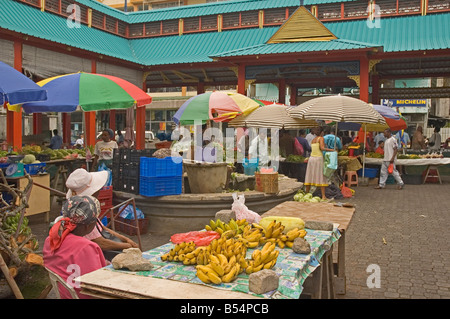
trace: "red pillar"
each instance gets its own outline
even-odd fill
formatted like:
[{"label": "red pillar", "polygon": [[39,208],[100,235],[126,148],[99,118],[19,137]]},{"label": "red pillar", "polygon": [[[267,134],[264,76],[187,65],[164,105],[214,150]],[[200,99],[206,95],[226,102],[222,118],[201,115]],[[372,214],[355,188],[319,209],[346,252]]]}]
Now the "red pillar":
[{"label": "red pillar", "polygon": [[33,134],[36,135],[42,134],[42,113],[33,113]]},{"label": "red pillar", "polygon": [[116,129],[116,120],[115,122],[116,116],[116,110],[110,110],[109,113],[109,128],[113,130],[115,133]]},{"label": "red pillar", "polygon": [[285,104],[286,100],[286,82],[284,78],[282,79],[280,79],[278,84],[279,92],[278,102],[282,104]]},{"label": "red pillar", "polygon": [[[135,148],[139,150],[141,149],[145,149],[145,134],[146,110],[146,106],[142,106],[140,107],[136,107],[136,123],[135,121],[136,129],[136,135]],[[145,93],[147,91],[147,87],[145,79],[142,88]]]},{"label": "red pillar", "polygon": [[379,76],[377,75],[373,75],[372,78],[372,100],[371,98],[372,104],[380,104],[379,93]]},{"label": "red pillar", "polygon": [[360,58],[360,99],[365,102],[369,102],[369,61],[367,57],[368,56],[364,56]]},{"label": "red pillar", "polygon": [[239,93],[245,95],[246,95],[245,84],[245,64],[240,64],[238,67],[238,78],[237,93]]},{"label": "red pillar", "polygon": [[204,82],[199,82],[197,86],[197,95],[204,93],[205,93],[205,87]]},{"label": "red pillar", "polygon": [[290,105],[293,106],[297,105],[297,87],[292,85],[291,87],[290,98]]},{"label": "red pillar", "polygon": [[71,118],[70,113],[62,113],[62,123],[63,135],[62,133],[63,140],[63,144],[70,146],[71,144]]},{"label": "red pillar", "polygon": [[[7,110],[7,140],[8,144],[12,145],[14,150],[20,150],[22,147],[22,109],[18,112],[11,111]],[[18,71],[22,73],[22,42],[18,40],[14,40],[14,68]]]},{"label": "red pillar", "polygon": [[[91,146],[95,145],[96,141],[96,114],[95,110],[90,112],[84,112],[85,122],[85,138],[84,138],[86,147],[87,146]],[[91,63],[91,73],[96,73],[96,60],[92,58]]]}]

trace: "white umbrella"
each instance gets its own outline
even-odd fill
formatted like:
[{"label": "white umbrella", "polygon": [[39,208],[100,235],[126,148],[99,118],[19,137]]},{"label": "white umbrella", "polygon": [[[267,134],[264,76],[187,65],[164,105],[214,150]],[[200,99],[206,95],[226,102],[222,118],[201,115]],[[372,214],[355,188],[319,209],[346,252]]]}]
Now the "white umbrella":
[{"label": "white umbrella", "polygon": [[[370,124],[376,124],[387,125],[383,117],[374,109],[372,105],[356,98],[340,95],[336,95],[334,96],[327,96],[315,98],[307,101],[295,107],[289,109],[289,113],[293,117],[305,120],[316,120],[358,123],[364,125],[366,131],[366,126]],[[363,153],[363,178],[364,176],[365,152]],[[366,137],[364,140],[364,151],[366,146]],[[336,145],[336,137],[335,139],[335,147]]]},{"label": "white umbrella", "polygon": [[229,127],[251,127],[289,129],[295,129],[319,126],[315,120],[306,120],[292,117],[288,111],[288,107],[276,104],[261,106],[247,115],[241,115],[232,120],[228,124]]}]

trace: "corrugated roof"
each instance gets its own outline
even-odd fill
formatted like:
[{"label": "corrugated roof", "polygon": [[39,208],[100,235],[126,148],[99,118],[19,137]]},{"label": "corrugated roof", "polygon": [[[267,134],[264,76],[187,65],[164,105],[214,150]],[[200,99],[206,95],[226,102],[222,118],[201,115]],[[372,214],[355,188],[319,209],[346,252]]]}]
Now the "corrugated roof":
[{"label": "corrugated roof", "polygon": [[116,9],[110,6],[104,4],[96,0],[76,0],[77,3],[84,5],[93,9],[104,13],[112,17],[114,17],[123,21],[127,22],[128,20],[127,14],[124,12]]},{"label": "corrugated roof", "polygon": [[[132,12],[128,13],[128,18],[130,23],[136,23],[156,21],[176,19],[228,13],[258,10],[270,8],[299,7],[300,5],[300,0],[232,0],[228,1],[213,2],[201,4],[176,7],[144,11]],[[308,5],[330,3],[339,3],[344,2],[355,1],[357,0],[304,0],[304,6]]]},{"label": "corrugated roof", "polygon": [[49,13],[15,1],[2,0],[0,3],[0,12],[2,12],[2,16],[0,20],[0,28],[2,28],[21,33],[31,36],[59,43],[89,51],[117,58],[139,63],[135,57],[127,39],[81,24],[79,28],[69,28],[65,18]]},{"label": "corrugated roof", "polygon": [[351,39],[357,41],[376,43],[383,46],[385,52],[450,49],[450,13],[443,13],[441,14],[432,14],[424,16],[412,16],[381,18],[379,28],[373,27],[369,27],[366,20],[359,20],[325,23],[323,24],[339,38]]}]

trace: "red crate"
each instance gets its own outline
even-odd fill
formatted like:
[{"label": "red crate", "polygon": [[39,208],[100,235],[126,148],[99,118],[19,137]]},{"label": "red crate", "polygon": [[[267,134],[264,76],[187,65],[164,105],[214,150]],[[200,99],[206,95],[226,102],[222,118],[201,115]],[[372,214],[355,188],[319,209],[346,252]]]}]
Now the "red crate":
[{"label": "red crate", "polygon": [[[116,220],[120,222],[115,223],[115,231],[119,231],[131,236],[137,235],[136,220],[132,219],[125,219],[119,216]],[[138,219],[139,223],[138,224],[139,230],[141,235],[147,233],[148,227],[148,222],[149,222],[148,218],[141,218],[143,219]],[[122,222],[126,224],[124,224],[120,223]]]}]

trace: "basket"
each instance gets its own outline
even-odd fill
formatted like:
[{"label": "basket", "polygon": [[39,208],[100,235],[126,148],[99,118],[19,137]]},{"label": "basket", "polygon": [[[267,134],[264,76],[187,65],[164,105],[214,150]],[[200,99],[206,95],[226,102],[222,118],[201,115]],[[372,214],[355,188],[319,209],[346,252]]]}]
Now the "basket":
[{"label": "basket", "polygon": [[35,164],[24,164],[24,170],[30,175],[38,175],[36,174],[41,173],[45,172],[46,163],[37,163]]},{"label": "basket", "polygon": [[139,194],[145,196],[151,197],[155,196],[178,195],[182,193],[182,176],[160,177],[149,177],[141,176],[139,184]]},{"label": "basket", "polygon": [[[114,222],[115,231],[119,231],[131,236],[137,235],[136,220],[132,219],[125,219],[119,216],[116,220],[119,222],[115,223]],[[141,218],[143,219],[138,219],[138,225],[140,234],[146,234],[148,229],[148,222],[149,222],[148,218]]]},{"label": "basket", "polygon": [[172,144],[172,141],[164,141],[166,142],[161,142],[155,143],[156,149],[170,148]]},{"label": "basket", "polygon": [[162,158],[144,157],[140,157],[140,176],[149,177],[159,177],[178,176],[182,175],[183,168],[182,157],[168,157]]},{"label": "basket", "polygon": [[266,174],[256,172],[255,175],[255,186],[256,190],[262,192],[270,194],[273,194],[278,193],[279,189],[278,180],[278,173],[264,173]]}]

